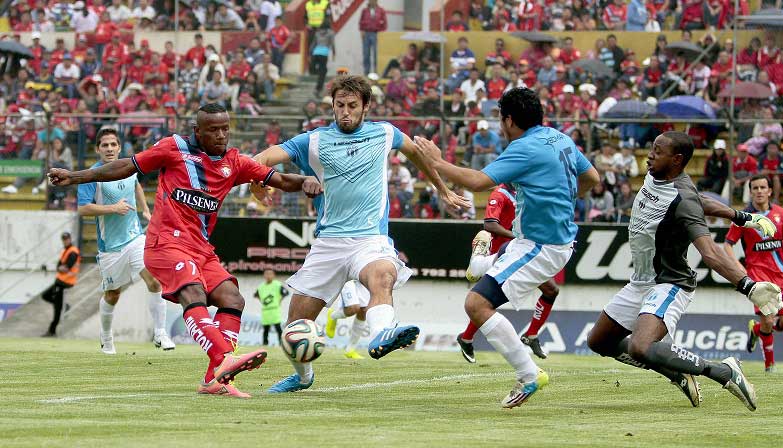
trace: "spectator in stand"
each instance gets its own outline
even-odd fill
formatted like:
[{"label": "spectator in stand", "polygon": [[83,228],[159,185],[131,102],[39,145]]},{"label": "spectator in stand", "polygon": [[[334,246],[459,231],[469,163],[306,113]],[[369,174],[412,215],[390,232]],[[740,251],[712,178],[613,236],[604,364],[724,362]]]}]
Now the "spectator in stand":
[{"label": "spectator in stand", "polygon": [[649,13],[646,7],[644,0],[631,0],[627,7],[627,21],[625,29],[627,31],[645,31],[645,27],[648,22],[648,17]]},{"label": "spectator in stand", "polygon": [[640,92],[643,100],[649,97],[660,98],[663,92],[663,72],[660,66],[659,59],[654,56],[649,59],[649,66],[644,69]]},{"label": "spectator in stand", "polygon": [[119,32],[114,32],[112,35],[111,42],[105,46],[102,58],[104,65],[109,58],[114,58],[115,62],[119,62],[119,66],[121,66],[128,56],[127,46],[121,42],[120,38],[121,36]]},{"label": "spectator in stand", "polygon": [[282,74],[283,65],[285,54],[285,49],[289,46],[296,36],[283,24],[282,16],[275,17],[275,25],[269,32],[269,43],[272,54],[272,60]]},{"label": "spectator in stand", "polygon": [[753,175],[757,174],[759,163],[754,157],[749,155],[747,146],[743,144],[737,145],[737,155],[732,162],[732,170],[734,177],[734,198],[736,202],[742,201],[742,196],[744,191],[744,187],[747,182]]},{"label": "spectator in stand", "polygon": [[390,162],[390,166],[388,174],[389,183],[395,183],[399,188],[398,195],[403,204],[403,208],[412,201],[414,190],[414,180],[409,170],[404,166],[403,166],[399,157],[391,157]]},{"label": "spectator in stand", "polygon": [[[625,51],[620,47],[618,45],[616,35],[610,34],[607,38],[607,42],[606,40],[608,50],[612,53],[613,61],[613,65],[609,65],[614,69],[617,74],[621,73],[621,65],[625,57]],[[617,1],[622,1],[620,0],[614,0]]]},{"label": "spectator in stand", "polygon": [[424,45],[419,53],[419,59],[421,66],[432,66],[436,67],[436,69],[440,67],[440,49],[437,43],[431,42],[425,42]]},{"label": "spectator in stand", "polygon": [[[20,138],[16,139],[17,143],[15,146],[16,150],[15,158],[22,160],[27,160],[36,159],[35,155],[35,150],[37,146],[38,134],[35,127],[35,120],[32,118],[25,118],[18,128],[21,134]],[[2,189],[1,192],[11,194],[16,194],[19,190],[28,180],[27,178],[18,177],[13,182]]]},{"label": "spectator in stand", "polygon": [[712,153],[705,163],[703,177],[697,183],[698,191],[712,192],[718,195],[722,193],[726,180],[728,179],[730,162],[726,153],[726,142],[721,139],[716,139],[713,144],[713,149]]},{"label": "spectator in stand", "polygon": [[260,7],[260,17],[259,19],[260,31],[269,33],[276,25],[276,19],[283,16],[283,8],[279,0],[263,0]]},{"label": "spectator in stand", "polygon": [[193,62],[193,66],[198,68],[203,66],[206,62],[206,49],[203,43],[203,37],[200,33],[196,33],[194,37],[195,45],[188,50],[185,55],[185,60],[189,60]]},{"label": "spectator in stand", "polygon": [[675,21],[674,28],[684,30],[704,29],[704,10],[703,6],[704,0],[682,0],[681,5],[681,9],[680,13],[675,16]]},{"label": "spectator in stand", "polygon": [[388,182],[388,208],[389,206],[388,214],[388,218],[402,218],[404,215],[404,206],[402,202],[399,197],[399,188],[395,182]]},{"label": "spectator in stand", "polygon": [[227,31],[241,31],[245,29],[244,22],[238,13],[232,8],[230,9],[225,2],[221,2],[218,6],[218,10],[214,17],[215,27],[216,30]]},{"label": "spectator in stand", "polygon": [[635,57],[635,53],[632,49],[628,49],[624,60],[621,64],[621,72],[622,76],[627,77],[633,79],[640,74],[640,67]]},{"label": "spectator in stand", "polygon": [[479,78],[480,74],[478,69],[474,68],[470,71],[469,78],[460,85],[460,89],[464,95],[464,99],[466,103],[470,101],[476,101],[476,92],[480,89],[486,90],[484,82]]},{"label": "spectator in stand", "polygon": [[198,81],[198,89],[202,89],[212,80],[214,73],[221,73],[221,79],[225,79],[225,67],[220,61],[220,57],[216,54],[210,54],[207,60],[207,64],[201,69]]},{"label": "spectator in stand", "polygon": [[81,73],[79,68],[80,67],[73,63],[73,59],[70,53],[66,53],[63,58],[63,61],[55,67],[54,73],[55,83],[56,86],[63,89],[67,98],[76,98],[78,95],[77,86]]},{"label": "spectator in stand", "polygon": [[133,19],[135,19],[137,26],[145,18],[151,21],[155,19],[157,15],[155,8],[151,6],[149,0],[139,0],[137,7],[133,9],[132,14]]},{"label": "spectator in stand", "polygon": [[206,84],[201,95],[201,105],[212,103],[217,103],[225,107],[229,98],[230,94],[228,85],[223,80],[223,73],[220,71],[215,71],[212,76],[211,81]]},{"label": "spectator in stand", "polygon": [[45,11],[43,8],[39,8],[34,15],[33,18],[32,30],[39,32],[52,32],[56,31],[55,26],[53,22],[49,20]]},{"label": "spectator in stand", "polygon": [[625,30],[627,18],[627,6],[623,0],[612,0],[604,9],[602,16],[602,21],[605,29],[619,31]]},{"label": "spectator in stand", "polygon": [[507,80],[503,78],[503,68],[501,64],[497,63],[492,66],[492,77],[486,82],[487,96],[488,100],[499,100],[502,96],[506,89],[508,82]]},{"label": "spectator in stand", "polygon": [[518,67],[518,72],[520,81],[525,84],[526,87],[532,88],[538,82],[537,77],[535,72],[529,65],[528,60],[523,58],[519,60]]},{"label": "spectator in stand", "polygon": [[581,54],[579,50],[573,47],[573,39],[569,37],[564,38],[562,47],[557,57],[557,61],[568,67],[572,63],[577,60],[581,59]]},{"label": "spectator in stand", "polygon": [[615,199],[615,209],[617,213],[617,222],[624,223],[630,222],[630,217],[636,195],[632,192],[631,186],[627,181],[620,184],[618,195]]},{"label": "spectator in stand", "polygon": [[536,31],[541,30],[542,20],[544,13],[541,3],[537,0],[521,0],[517,9],[518,27],[521,31]]},{"label": "spectator in stand", "polygon": [[772,201],[777,204],[779,199],[781,188],[781,175],[783,175],[783,159],[780,154],[780,150],[779,143],[770,141],[766,146],[765,155],[760,161],[759,166],[760,174],[767,176],[773,188]]},{"label": "spectator in stand", "polygon": [[418,76],[420,68],[420,62],[418,52],[418,46],[412,42],[407,48],[407,52],[399,58],[400,68],[405,76]]},{"label": "spectator in stand", "polygon": [[537,74],[537,79],[539,84],[543,86],[550,87],[553,82],[557,79],[557,69],[554,65],[552,58],[550,56],[546,56],[542,62],[542,66],[539,70]]},{"label": "spectator in stand", "polygon": [[631,179],[639,175],[639,170],[638,163],[634,154],[633,149],[630,145],[624,145],[621,150],[622,151],[614,156],[614,167],[617,178],[619,184],[630,182]]},{"label": "spectator in stand", "polygon": [[593,164],[598,171],[601,177],[601,183],[609,189],[613,189],[617,182],[615,160],[615,156],[617,152],[614,146],[609,143],[605,143],[601,148],[601,152],[597,155],[593,161]]},{"label": "spectator in stand", "polygon": [[516,25],[512,22],[510,22],[506,15],[499,15],[497,21],[496,30],[507,33],[518,31]]},{"label": "spectator in stand", "polygon": [[97,14],[93,11],[91,7],[86,7],[84,1],[78,0],[73,5],[73,13],[71,17],[71,23],[73,30],[77,33],[87,33],[95,31],[99,20]]},{"label": "spectator in stand", "polygon": [[386,31],[387,27],[387,22],[385,10],[378,5],[376,0],[369,0],[367,5],[361,12],[359,27],[362,40],[364,73],[367,74],[377,71],[377,33]]},{"label": "spectator in stand", "polygon": [[259,82],[263,85],[266,99],[268,101],[274,100],[275,85],[280,78],[278,67],[272,63],[272,58],[270,54],[264,54],[262,62],[253,68],[253,72],[258,76]]},{"label": "spectator in stand", "polygon": [[485,67],[487,67],[487,71],[486,75],[489,76],[491,68],[496,64],[500,64],[504,69],[509,67],[512,63],[511,55],[505,48],[505,42],[501,37],[495,40],[495,49],[487,54],[485,58]]},{"label": "spectator in stand", "polygon": [[445,25],[446,31],[459,32],[469,31],[470,29],[467,23],[464,21],[462,12],[456,9],[452,14],[451,19]]},{"label": "spectator in stand", "polygon": [[331,51],[332,57],[336,56],[335,42],[334,41],[335,35],[328,21],[324,21],[321,27],[314,33],[310,48],[310,53],[312,58],[314,70],[318,76],[317,84],[314,92],[314,96],[319,96],[324,85],[327,68],[328,57]]},{"label": "spectator in stand", "polygon": [[465,208],[455,208],[447,206],[445,208],[448,217],[454,219],[468,220],[475,219],[476,214],[474,202],[473,197],[474,199],[473,193],[467,190],[463,187],[459,185],[453,185],[451,188],[455,193],[463,197],[469,201],[470,205]]},{"label": "spectator in stand", "polygon": [[403,78],[399,68],[392,68],[389,73],[391,80],[387,83],[385,95],[387,99],[391,99],[396,102],[402,102],[407,94],[408,86],[407,81]]},{"label": "spectator in stand", "polygon": [[694,64],[686,78],[689,84],[688,89],[688,94],[704,97],[705,91],[708,85],[711,72],[710,67],[708,67],[702,59]]},{"label": "spectator in stand", "polygon": [[458,39],[458,48],[453,51],[450,57],[450,66],[462,71],[467,70],[470,65],[475,64],[476,59],[473,51],[468,48],[468,40],[465,36]]},{"label": "spectator in stand", "polygon": [[768,33],[765,38],[765,45],[759,49],[758,54],[758,65],[760,69],[764,69],[766,66],[774,61],[780,53],[781,50],[777,46],[775,42],[775,37],[772,33]]},{"label": "spectator in stand", "polygon": [[473,155],[471,161],[471,167],[475,170],[481,170],[490,163],[495,160],[502,151],[501,143],[499,135],[489,129],[489,124],[486,120],[482,120],[477,123],[477,132],[472,135],[472,147]]},{"label": "spectator in stand", "polygon": [[106,10],[109,14],[111,21],[117,24],[124,24],[128,21],[133,17],[131,11],[123,2],[123,0],[112,0],[112,4],[107,7]]},{"label": "spectator in stand", "polygon": [[414,208],[414,212],[415,218],[422,219],[436,219],[439,215],[439,211],[437,207],[437,200],[433,197],[431,188],[429,186],[424,190],[420,191],[418,200]]},{"label": "spectator in stand", "polygon": [[591,190],[587,199],[587,207],[588,211],[587,222],[615,222],[614,196],[603,182],[598,182]]},{"label": "spectator in stand", "polygon": [[179,88],[187,98],[192,98],[198,89],[198,81],[200,74],[200,70],[194,66],[194,60],[185,57],[184,62],[184,67],[179,72],[178,84]]}]

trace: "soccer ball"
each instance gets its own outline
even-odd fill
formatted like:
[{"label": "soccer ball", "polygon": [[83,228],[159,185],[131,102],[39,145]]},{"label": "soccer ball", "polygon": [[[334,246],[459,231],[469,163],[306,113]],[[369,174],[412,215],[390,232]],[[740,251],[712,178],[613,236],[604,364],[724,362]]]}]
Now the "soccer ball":
[{"label": "soccer ball", "polygon": [[316,323],[308,319],[299,319],[288,324],[285,328],[282,335],[282,348],[285,354],[293,360],[300,362],[310,362],[318,358],[323,352],[325,345],[324,339],[318,328]]}]

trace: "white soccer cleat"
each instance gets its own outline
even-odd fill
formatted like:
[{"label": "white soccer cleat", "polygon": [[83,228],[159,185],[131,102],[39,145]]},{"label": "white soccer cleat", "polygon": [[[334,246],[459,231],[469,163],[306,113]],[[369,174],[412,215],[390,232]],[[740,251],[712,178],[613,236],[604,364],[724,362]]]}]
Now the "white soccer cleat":
[{"label": "white soccer cleat", "polygon": [[101,334],[100,341],[101,339],[101,350],[104,354],[111,355],[115,355],[116,352],[113,340],[113,336],[110,332],[108,335]]},{"label": "white soccer cleat", "polygon": [[165,351],[172,350],[176,348],[176,346],[167,333],[163,332],[162,333],[156,334],[153,339],[153,342],[156,348],[160,348]]},{"label": "white soccer cleat", "polygon": [[[485,256],[489,254],[491,244],[492,236],[489,232],[481,229],[476,235],[472,241],[472,250],[471,259],[475,256]],[[473,274],[469,265],[466,271],[466,278],[468,281],[473,283],[478,281],[482,275]]]},{"label": "white soccer cleat", "polygon": [[18,193],[18,189],[12,184],[5,187],[0,190],[1,191],[4,193],[11,194],[16,194]]}]

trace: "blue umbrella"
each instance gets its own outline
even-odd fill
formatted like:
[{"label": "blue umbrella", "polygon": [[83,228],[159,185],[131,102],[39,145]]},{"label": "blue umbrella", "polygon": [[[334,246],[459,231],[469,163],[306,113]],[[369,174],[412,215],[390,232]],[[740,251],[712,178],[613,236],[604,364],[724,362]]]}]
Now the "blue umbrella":
[{"label": "blue umbrella", "polygon": [[666,116],[674,118],[716,118],[715,110],[701,98],[694,96],[676,96],[659,102],[657,108],[658,112]]},{"label": "blue umbrella", "polygon": [[603,117],[608,118],[629,118],[629,119],[654,116],[656,113],[656,108],[645,102],[637,100],[621,100],[604,114]]}]

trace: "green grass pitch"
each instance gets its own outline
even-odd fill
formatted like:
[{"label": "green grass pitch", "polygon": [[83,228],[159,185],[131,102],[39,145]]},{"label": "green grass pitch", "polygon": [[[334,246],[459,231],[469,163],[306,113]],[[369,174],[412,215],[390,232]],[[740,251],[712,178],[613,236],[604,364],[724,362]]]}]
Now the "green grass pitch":
[{"label": "green grass pitch", "polygon": [[279,349],[271,348],[269,360],[260,369],[237,376],[237,387],[254,395],[248,400],[196,395],[196,387],[207,360],[197,346],[179,346],[175,351],[164,353],[147,344],[117,343],[118,355],[111,357],[99,353],[97,341],[27,339],[23,340],[0,339],[0,447],[122,447],[129,446],[201,448],[206,447],[490,447],[521,446],[534,448],[571,446],[598,447],[737,447],[770,446],[777,441],[783,385],[779,377],[765,375],[761,363],[745,363],[746,374],[757,387],[760,408],[753,414],[727,392],[706,378],[701,381],[705,403],[697,410],[661,376],[597,357],[554,355],[538,364],[550,374],[551,384],[520,407],[507,411],[498,405],[513,384],[513,374],[497,353],[478,353],[479,364],[467,365],[458,353],[396,352],[378,361],[370,359],[356,361],[344,359],[339,350],[331,349],[315,362],[316,382],[310,390],[291,394],[268,395],[262,391],[292,371]]}]

